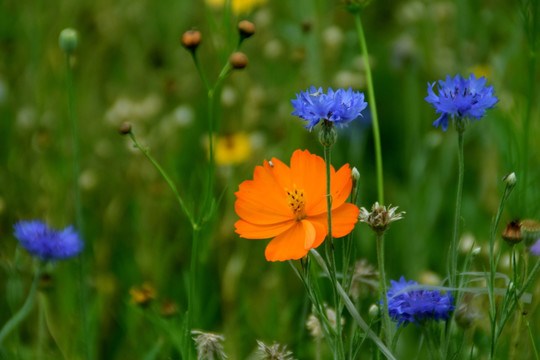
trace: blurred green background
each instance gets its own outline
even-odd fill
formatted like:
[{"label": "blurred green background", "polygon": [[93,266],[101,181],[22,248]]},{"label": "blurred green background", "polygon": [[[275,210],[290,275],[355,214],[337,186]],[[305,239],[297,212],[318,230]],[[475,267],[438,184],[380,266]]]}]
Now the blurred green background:
[{"label": "blurred green background", "polygon": [[[237,14],[197,1],[59,1],[55,2],[3,0],[0,5],[0,240],[0,324],[23,304],[32,276],[31,257],[17,249],[12,226],[18,219],[42,219],[59,228],[75,222],[72,169],[73,153],[65,83],[64,55],[58,46],[58,34],[68,26],[79,32],[79,45],[72,60],[81,151],[81,184],[84,213],[91,338],[95,359],[139,358],[157,348],[157,358],[178,358],[178,352],[145,312],[159,313],[164,301],[172,301],[179,311],[170,321],[178,321],[186,307],[186,276],[189,265],[191,229],[169,188],[149,162],[117,129],[124,120],[132,123],[134,133],[172,177],[190,206],[197,206],[205,177],[207,116],[205,92],[191,57],[178,41],[185,30],[198,29],[204,38],[197,52],[208,78],[214,81],[237,42],[236,22],[247,19],[256,24],[258,32],[241,46],[250,61],[246,69],[233,72],[220,93],[217,134],[216,195],[224,193],[216,221],[205,233],[199,284],[201,315],[196,327],[226,335],[225,350],[231,359],[245,359],[256,346],[255,339],[286,344],[300,360],[313,358],[314,346],[304,325],[310,309],[302,285],[287,263],[269,263],[264,260],[265,241],[241,240],[234,232],[234,193],[243,180],[252,178],[253,167],[274,156],[287,163],[294,149],[306,149],[323,156],[316,134],[305,131],[300,120],[292,116],[291,98],[311,85],[365,91],[365,73],[353,19],[340,1],[269,1]],[[456,74],[486,76],[500,101],[481,121],[472,123],[465,135],[465,177],[462,230],[483,249],[473,267],[478,271],[486,270],[489,227],[503,188],[500,178],[515,170],[519,181],[501,222],[519,218],[540,218],[538,178],[538,91],[534,94],[529,151],[524,155],[523,126],[529,81],[538,84],[538,75],[530,81],[529,51],[520,4],[506,1],[373,1],[362,13],[373,73],[381,129],[386,200],[407,212],[405,219],[394,224],[386,235],[387,277],[397,280],[401,275],[422,282],[428,277],[444,278],[446,253],[452,232],[457,174],[457,136],[453,128],[444,133],[430,125],[438,116],[425,101],[427,83]],[[76,261],[65,261],[49,268],[50,281],[42,286],[36,309],[6,346],[8,356],[32,360],[40,333],[45,359],[82,359]],[[376,197],[373,145],[368,115],[342,131],[333,152],[333,166],[349,163],[361,172],[359,206],[370,208]],[[358,256],[376,264],[374,236],[366,225],[360,223],[354,233]],[[131,304],[129,288],[148,282],[157,292],[152,307],[141,308]],[[466,335],[487,347],[487,313],[483,313]],[[415,353],[419,329],[409,326],[402,335],[413,343],[399,345],[404,358]],[[527,307],[536,341],[540,342],[536,296]],[[363,294],[362,311],[378,300],[374,292]],[[519,183],[525,165],[529,168],[528,184]],[[530,342],[523,341],[523,354],[530,354]],[[538,284],[531,291],[538,295]]]}]

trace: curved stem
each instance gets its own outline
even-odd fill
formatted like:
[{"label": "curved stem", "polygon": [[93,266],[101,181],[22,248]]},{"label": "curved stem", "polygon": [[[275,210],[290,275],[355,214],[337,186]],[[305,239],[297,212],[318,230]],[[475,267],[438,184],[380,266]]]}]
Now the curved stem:
[{"label": "curved stem", "polygon": [[[376,334],[371,330],[367,324],[360,315],[357,310],[355,306],[346,293],[340,284],[338,282],[337,286],[337,290],[339,294],[342,298],[345,306],[349,312],[351,316],[360,327],[375,344],[379,348],[380,352],[384,355],[389,359],[395,360],[396,359],[391,352]],[[326,274],[330,276],[330,273],[323,258],[321,256],[315,249],[311,249],[310,252]]]},{"label": "curved stem", "polygon": [[464,176],[464,157],[463,140],[464,136],[462,131],[458,131],[458,179],[456,201],[456,205],[454,223],[454,228],[452,240],[450,248],[450,275],[449,277],[450,287],[457,287],[457,267],[458,245],[460,216],[461,210],[462,195]]},{"label": "curved stem", "polygon": [[38,264],[30,290],[27,298],[21,309],[9,319],[0,331],[0,348],[7,335],[13,331],[29,314],[33,307],[35,300],[35,295],[39,279],[41,272],[41,268],[40,264]]},{"label": "curved stem", "polygon": [[198,225],[195,222],[192,215],[186,206],[177,189],[174,183],[163,169],[157,162],[150,154],[148,150],[147,150],[141,146],[132,132],[131,131],[128,133],[135,145],[147,158],[158,171],[167,183],[174,194],[181,208],[193,227],[197,229]]},{"label": "curved stem", "polygon": [[374,141],[376,161],[377,183],[378,201],[381,205],[384,204],[383,172],[382,155],[380,135],[379,129],[377,109],[375,99],[373,82],[369,60],[369,55],[362,24],[360,14],[358,11],[355,15],[355,20],[356,26],[364,61],[368,94],[368,100],[370,107],[372,119],[372,125]]}]

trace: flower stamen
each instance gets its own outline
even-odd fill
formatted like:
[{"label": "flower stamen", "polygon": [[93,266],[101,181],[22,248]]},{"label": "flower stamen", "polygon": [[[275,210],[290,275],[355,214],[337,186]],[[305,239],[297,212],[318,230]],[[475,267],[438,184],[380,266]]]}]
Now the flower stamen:
[{"label": "flower stamen", "polygon": [[299,221],[306,218],[304,191],[303,189],[299,190],[297,188],[294,184],[294,190],[289,190],[285,188],[287,195],[287,202],[289,206],[294,214],[296,220]]}]

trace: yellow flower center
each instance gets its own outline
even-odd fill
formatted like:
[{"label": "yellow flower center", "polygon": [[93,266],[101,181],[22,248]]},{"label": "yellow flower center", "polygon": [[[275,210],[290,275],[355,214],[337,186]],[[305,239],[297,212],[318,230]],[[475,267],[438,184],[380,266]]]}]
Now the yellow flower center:
[{"label": "yellow flower center", "polygon": [[304,194],[304,190],[298,190],[294,184],[294,189],[292,190],[285,189],[287,196],[287,202],[289,206],[294,214],[296,220],[298,221],[303,219],[306,217],[305,206]]}]

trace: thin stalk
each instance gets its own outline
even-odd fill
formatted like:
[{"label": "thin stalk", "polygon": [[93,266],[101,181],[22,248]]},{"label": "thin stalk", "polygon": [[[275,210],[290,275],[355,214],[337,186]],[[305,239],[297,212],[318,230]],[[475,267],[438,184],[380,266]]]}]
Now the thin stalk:
[{"label": "thin stalk", "polygon": [[191,54],[197,70],[201,79],[202,80],[206,90],[208,93],[211,89],[211,87],[209,82],[197,58],[195,50],[189,50],[190,54]]},{"label": "thin stalk", "polygon": [[147,158],[158,171],[173,192],[182,210],[188,219],[193,228],[198,228],[198,226],[193,218],[191,213],[186,206],[177,189],[175,185],[171,179],[163,169],[151,155],[148,150],[142,147],[137,140],[131,130],[128,134],[135,145]]},{"label": "thin stalk", "polygon": [[540,359],[539,355],[535,341],[530,325],[529,321],[527,320],[525,320],[525,322],[531,342],[535,356],[535,359],[538,360]]},{"label": "thin stalk", "polygon": [[5,338],[27,317],[32,309],[35,301],[35,295],[39,279],[41,272],[41,264],[38,264],[30,290],[27,298],[21,309],[10,318],[4,325],[0,331],[0,348]]},{"label": "thin stalk", "polygon": [[464,139],[464,135],[463,131],[458,131],[458,180],[456,200],[456,205],[454,223],[454,228],[452,240],[450,248],[450,272],[449,277],[450,287],[457,287],[457,267],[458,245],[458,241],[460,229],[461,206],[464,176],[464,151],[463,147]]},{"label": "thin stalk", "polygon": [[[529,275],[522,288],[517,292],[516,299],[520,299],[535,278],[537,273],[540,268],[540,260],[538,260],[533,269]],[[517,304],[517,301],[513,301],[508,310],[501,314],[501,318],[496,334],[495,339],[495,343],[500,336],[509,317],[508,314],[512,314]]]},{"label": "thin stalk", "polygon": [[37,347],[36,356],[37,360],[43,360],[43,349],[46,331],[45,326],[45,320],[44,307],[43,302],[40,295],[38,294],[38,321],[37,328],[38,326]]},{"label": "thin stalk", "polygon": [[341,325],[340,301],[337,290],[338,281],[337,283],[336,272],[335,251],[333,242],[332,229],[332,213],[331,178],[331,146],[324,146],[324,155],[326,167],[327,212],[328,228],[328,236],[326,244],[326,253],[330,266],[330,278],[332,283],[336,315],[336,336],[335,345],[337,353],[337,359],[345,359],[344,346],[341,334],[342,332]]},{"label": "thin stalk", "polygon": [[[74,84],[72,70],[70,64],[70,53],[65,53],[66,77],[66,87],[68,99],[68,104],[69,118],[71,123],[73,151],[73,176],[75,204],[76,227],[80,234],[84,235],[84,220],[82,214],[82,207],[81,192],[79,182],[80,167],[79,163],[80,155],[79,146],[78,123],[76,118],[74,94]],[[79,293],[79,310],[82,319],[83,337],[83,341],[85,353],[85,358],[88,360],[92,358],[92,354],[89,326],[89,322],[87,310],[88,306],[87,301],[87,289],[85,283],[85,278],[86,258],[83,253],[77,261],[78,269]]]},{"label": "thin stalk", "polygon": [[528,69],[529,75],[528,75],[526,111],[523,120],[523,179],[521,192],[522,196],[522,201],[523,211],[527,211],[526,200],[527,202],[528,179],[528,165],[529,143],[530,123],[534,101],[535,78],[536,68],[536,47],[537,43],[536,38],[538,34],[538,12],[539,1],[537,0],[531,2],[531,13],[532,19],[530,23],[528,18],[524,18],[526,22],[525,27],[529,48]]},{"label": "thin stalk", "polygon": [[384,234],[380,233],[381,234],[377,233],[377,239],[376,243],[378,264],[379,270],[379,290],[382,295],[383,303],[383,312],[382,317],[383,321],[383,325],[381,328],[383,335],[383,339],[385,339],[385,343],[389,346],[392,344],[391,325],[388,309],[387,289],[385,269],[384,260]]},{"label": "thin stalk", "polygon": [[198,308],[195,307],[198,303],[196,288],[198,257],[198,251],[200,239],[199,240],[200,230],[194,228],[192,235],[192,243],[190,265],[189,282],[188,301],[187,324],[186,330],[188,336],[185,343],[188,348],[189,359],[193,358],[193,348],[191,340],[191,332],[195,320],[198,316]]},{"label": "thin stalk", "polygon": [[378,118],[373,82],[369,60],[369,54],[361,20],[360,14],[358,11],[355,15],[355,21],[359,40],[363,56],[366,75],[366,79],[368,94],[368,100],[370,107],[372,119],[372,125],[374,141],[376,161],[377,182],[378,202],[384,204],[383,172],[382,155]]},{"label": "thin stalk", "polygon": [[497,312],[495,300],[495,295],[494,291],[495,287],[495,275],[501,253],[500,249],[496,257],[494,253],[495,240],[502,213],[506,202],[514,186],[507,183],[494,220],[490,229],[489,250],[489,255],[490,269],[488,283],[488,295],[490,306],[491,337],[490,358],[493,358],[495,352],[496,338],[495,340],[496,328]]},{"label": "thin stalk", "polygon": [[[387,359],[396,359],[391,352],[381,340],[370,328],[360,315],[357,310],[355,306],[348,296],[341,285],[337,282],[337,290],[339,294],[342,298],[345,306],[354,320],[366,334],[375,344],[378,348],[381,353],[386,356]],[[326,274],[330,277],[330,272],[324,260],[321,256],[315,249],[311,249],[310,252]]]}]

